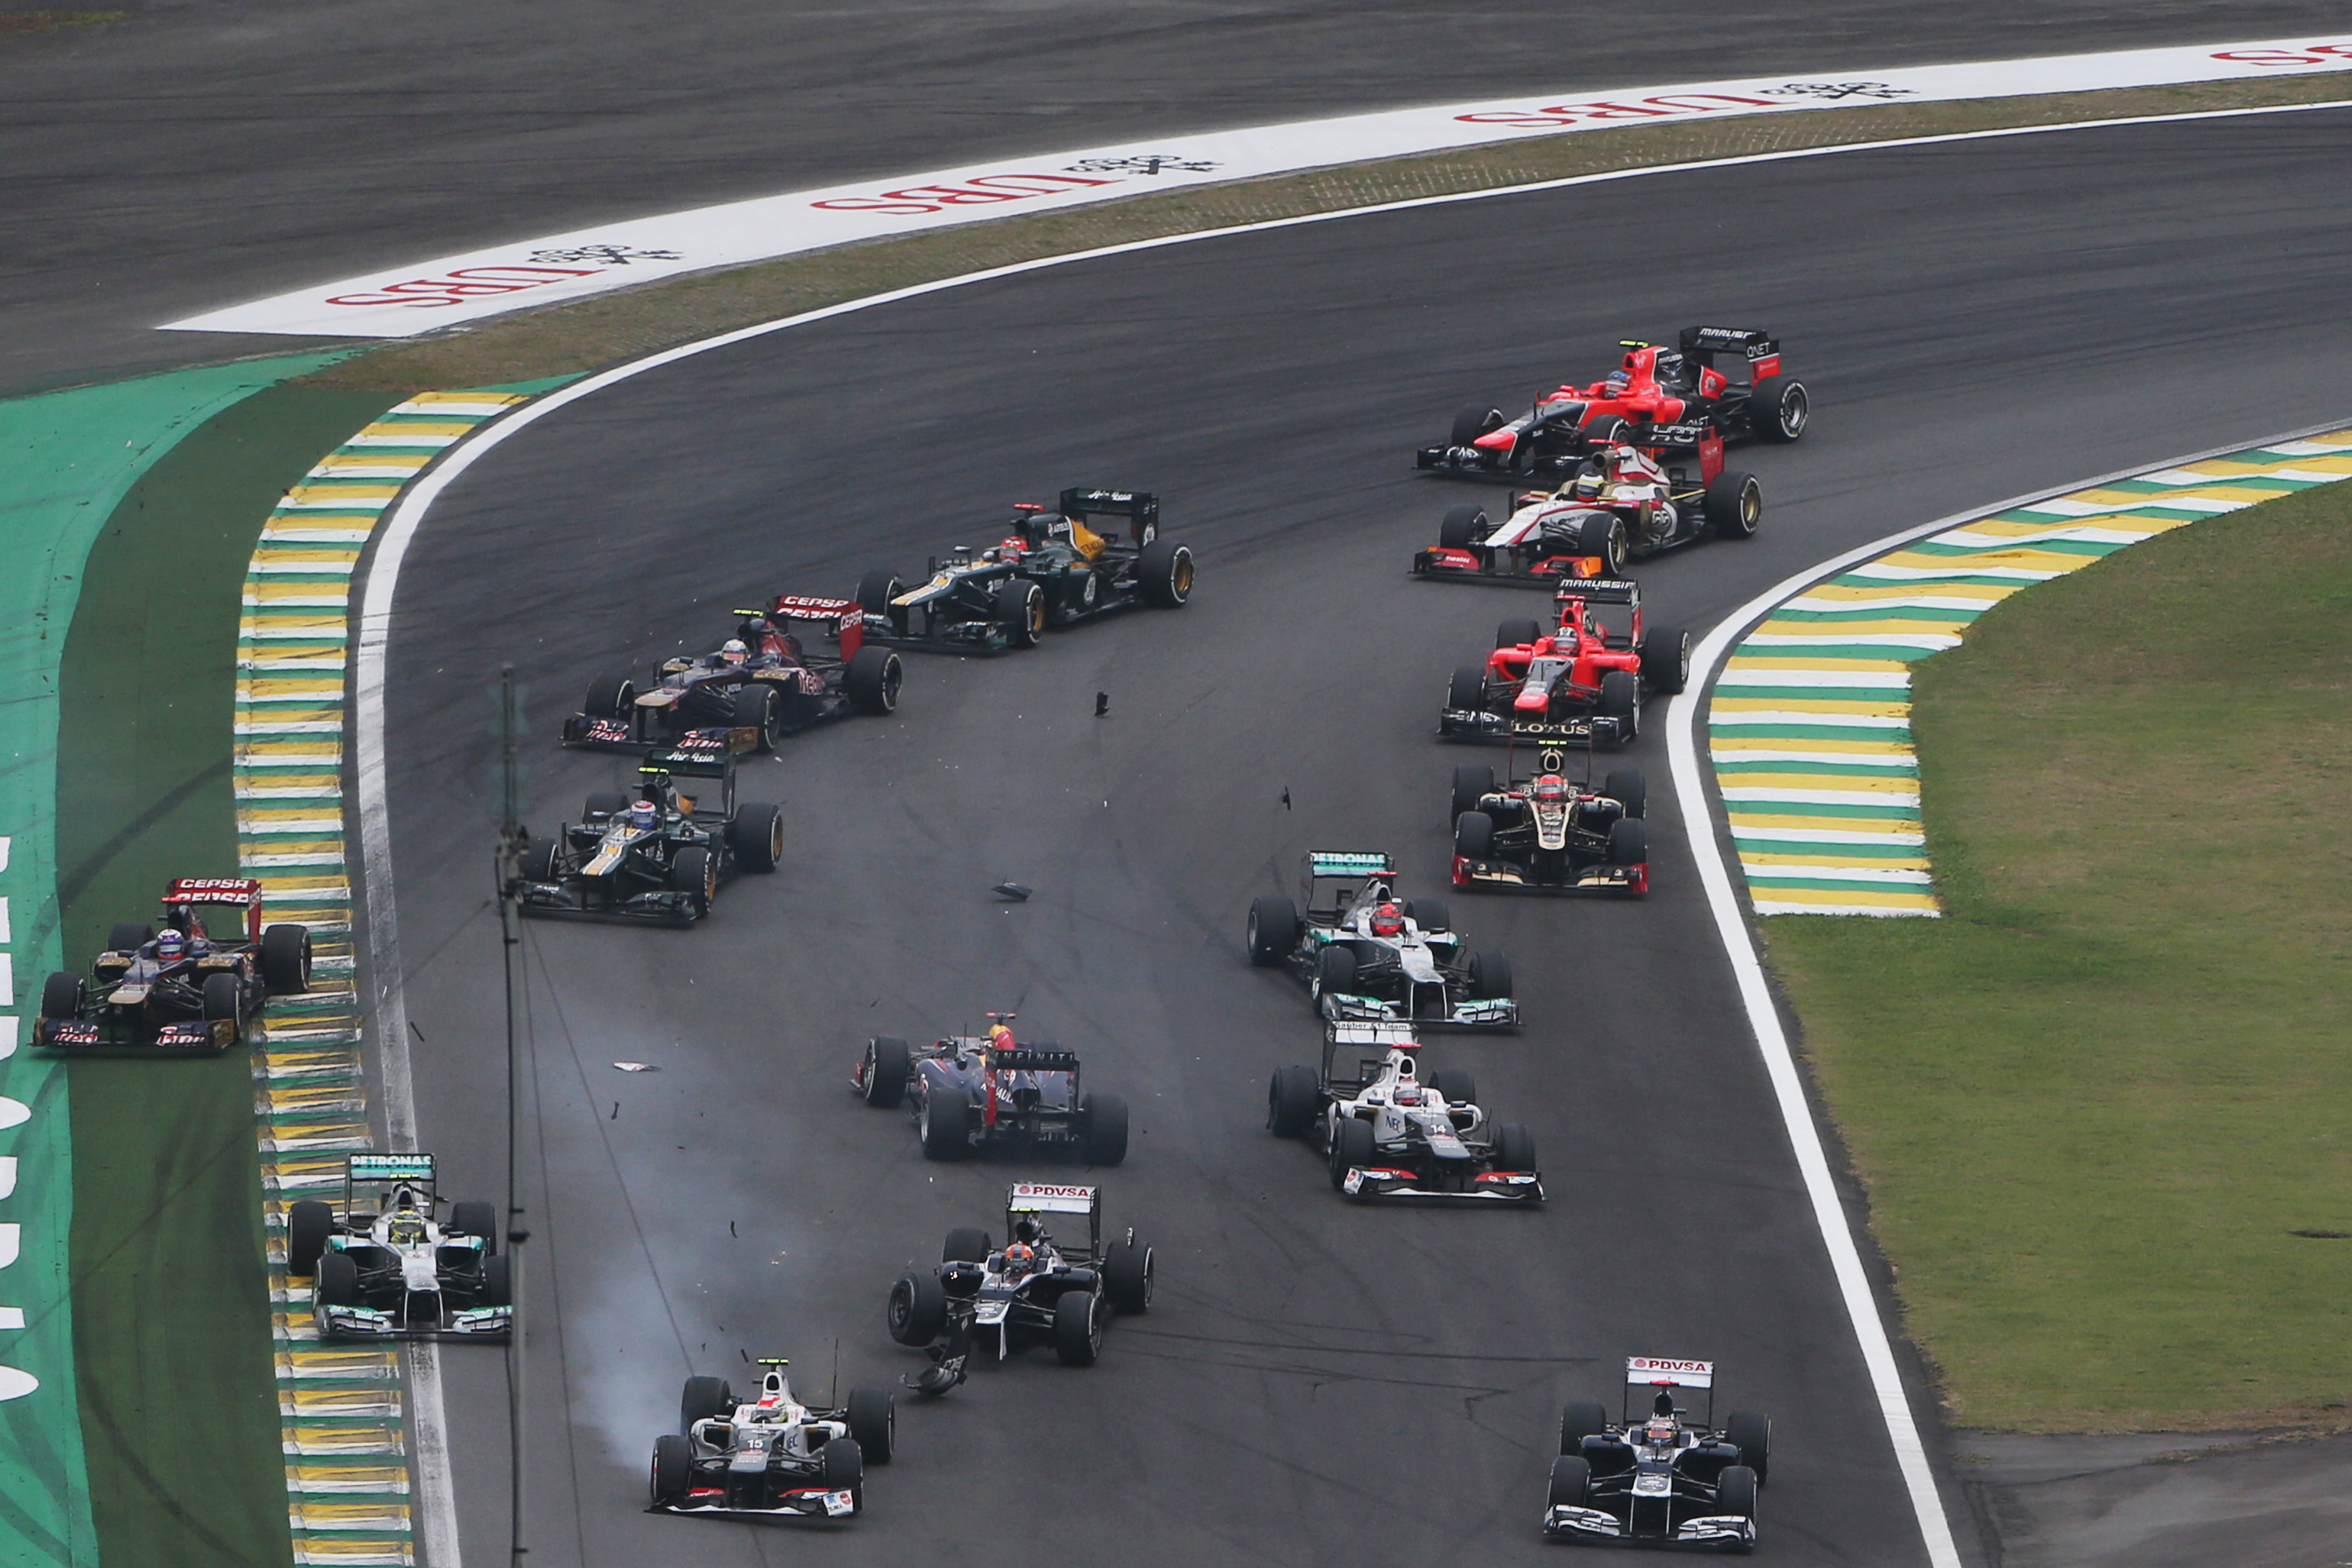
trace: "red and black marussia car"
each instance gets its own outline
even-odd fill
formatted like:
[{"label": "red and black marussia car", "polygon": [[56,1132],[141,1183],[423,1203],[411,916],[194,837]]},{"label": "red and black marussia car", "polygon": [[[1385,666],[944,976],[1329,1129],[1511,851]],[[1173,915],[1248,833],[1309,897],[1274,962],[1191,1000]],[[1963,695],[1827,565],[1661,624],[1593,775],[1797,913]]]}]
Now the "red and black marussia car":
[{"label": "red and black marussia car", "polygon": [[[1568,383],[1535,397],[1528,414],[1508,419],[1499,407],[1480,402],[1458,410],[1446,443],[1419,449],[1414,466],[1424,471],[1526,481],[1543,474],[1572,472],[1599,443],[1620,439],[1648,447],[1691,447],[1706,433],[1727,441],[1793,442],[1801,437],[1809,419],[1809,399],[1802,384],[1782,374],[1778,342],[1762,331],[1701,326],[1684,329],[1676,348],[1627,340],[1619,370],[1585,387]],[[1717,357],[1737,354],[1744,380],[1717,366]]]},{"label": "red and black marussia car", "polygon": [[[1549,743],[1575,741],[1622,745],[1635,737],[1645,695],[1680,693],[1687,681],[1689,637],[1681,627],[1643,626],[1638,585],[1630,580],[1569,579],[1559,587],[1557,624],[1548,631],[1533,617],[1504,619],[1496,628],[1495,648],[1484,663],[1461,665],[1453,674],[1440,721],[1440,737],[1464,741],[1526,739]],[[1627,618],[1616,626],[1604,625],[1599,611],[1602,605],[1623,611]]]}]

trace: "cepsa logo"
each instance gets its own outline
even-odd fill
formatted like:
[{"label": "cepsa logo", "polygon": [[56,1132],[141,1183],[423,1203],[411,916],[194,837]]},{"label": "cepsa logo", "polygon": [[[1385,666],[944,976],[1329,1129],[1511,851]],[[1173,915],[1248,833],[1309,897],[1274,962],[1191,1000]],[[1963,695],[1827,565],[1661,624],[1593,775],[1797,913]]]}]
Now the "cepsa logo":
[{"label": "cepsa logo", "polygon": [[923,216],[955,206],[992,204],[1066,193],[1072,189],[1104,186],[1125,182],[1120,180],[1052,174],[1009,174],[976,176],[951,184],[910,186],[881,192],[874,195],[830,198],[811,203],[814,209],[843,212],[865,212],[905,216]]},{"label": "cepsa logo", "polygon": [[2215,52],[2210,58],[2220,60],[2269,67],[2330,65],[2352,65],[2352,42],[2334,42],[2288,48],[2266,48]]},{"label": "cepsa logo", "polygon": [[453,269],[437,277],[394,282],[371,292],[331,296],[325,303],[340,306],[369,307],[377,306],[445,307],[459,305],[480,297],[500,295],[550,285],[570,278],[599,276],[604,268],[565,268],[537,266],[485,266]]},{"label": "cepsa logo", "polygon": [[1643,120],[1744,109],[1780,109],[1788,106],[1769,99],[1725,94],[1697,93],[1660,95],[1627,100],[1598,100],[1528,110],[1485,111],[1454,116],[1461,122],[1547,129],[1580,122]]}]

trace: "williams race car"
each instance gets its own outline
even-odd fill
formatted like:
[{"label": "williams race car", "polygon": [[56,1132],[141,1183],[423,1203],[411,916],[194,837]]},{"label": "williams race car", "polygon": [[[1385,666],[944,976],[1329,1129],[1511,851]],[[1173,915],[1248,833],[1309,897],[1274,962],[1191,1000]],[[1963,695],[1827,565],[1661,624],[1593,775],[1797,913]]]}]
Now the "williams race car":
[{"label": "williams race car", "polygon": [[[738,610],[735,634],[716,653],[667,660],[643,688],[627,673],[605,673],[590,684],[582,711],[565,719],[561,738],[565,746],[633,750],[715,738],[735,750],[768,751],[783,736],[852,714],[887,715],[895,710],[903,679],[902,660],[890,649],[863,646],[864,616],[856,604],[844,600],[781,595],[769,611]],[[802,633],[835,643],[834,653],[811,653]]]},{"label": "williams race car", "polygon": [[1304,910],[1289,898],[1271,895],[1253,900],[1245,936],[1251,963],[1262,966],[1286,965],[1308,984],[1310,1005],[1327,1020],[1418,1023],[1423,1026],[1515,1027],[1518,1021],[1508,962],[1500,950],[1463,953],[1463,938],[1450,930],[1445,905],[1434,899],[1398,901],[1393,895],[1394,858],[1385,853],[1316,851],[1306,856],[1300,889]]},{"label": "williams race car", "polygon": [[505,1338],[513,1327],[509,1259],[498,1252],[497,1210],[488,1202],[455,1202],[439,1219],[433,1155],[363,1153],[349,1155],[341,1205],[305,1199],[289,1205],[287,1216],[287,1267],[289,1276],[312,1278],[316,1327],[324,1339],[417,1337]]},{"label": "williams race car", "polygon": [[998,1149],[1072,1156],[1090,1165],[1118,1165],[1127,1152],[1129,1114],[1122,1099],[1107,1093],[1081,1093],[1079,1057],[1046,1042],[1019,1045],[1010,1026],[1015,1014],[988,1014],[989,1026],[982,1037],[948,1037],[917,1049],[895,1036],[870,1038],[853,1074],[852,1088],[870,1105],[882,1108],[908,1105],[926,1159],[950,1160]]},{"label": "williams race car", "polygon": [[736,871],[772,872],[782,854],[782,814],[775,805],[736,801],[736,755],[720,741],[691,737],[680,748],[650,753],[640,766],[636,799],[612,791],[589,795],[583,819],[525,848],[513,890],[521,912],[530,916],[652,921],[688,925],[708,914],[720,884]]},{"label": "williams race car", "polygon": [[[182,879],[170,883],[163,898],[163,930],[137,921],[116,923],[88,979],[67,972],[52,973],[44,984],[34,1044],[58,1049],[135,1046],[218,1051],[236,1044],[268,996],[299,994],[310,989],[312,956],[310,933],[301,924],[262,924],[262,884],[250,879]],[[222,907],[242,910],[241,931],[215,936],[207,929],[202,910]]]},{"label": "williams race car", "polygon": [[[1099,1356],[1106,1322],[1114,1310],[1139,1314],[1148,1310],[1153,1289],[1153,1249],[1137,1240],[1132,1227],[1107,1248],[1102,1242],[1099,1188],[1029,1183],[1013,1184],[1007,1198],[1007,1244],[995,1251],[985,1230],[961,1228],[949,1232],[938,1268],[902,1274],[891,1289],[885,1316],[892,1336],[899,1344],[928,1348],[933,1364],[908,1384],[923,1394],[942,1394],[962,1381],[974,1339],[992,1343],[1000,1362],[1025,1342],[1049,1342],[1066,1366],[1091,1366]],[[1084,1252],[1055,1242],[1045,1220],[1048,1215],[1085,1215],[1088,1232]]]},{"label": "williams race car", "polygon": [[1498,526],[1475,504],[1450,508],[1440,524],[1440,545],[1416,552],[1412,570],[1417,575],[1461,580],[1557,582],[1563,577],[1621,577],[1629,560],[1674,549],[1705,537],[1751,539],[1759,525],[1763,504],[1760,485],[1752,475],[1722,468],[1720,444],[1710,437],[1700,447],[1698,469],[1662,465],[1634,445],[1602,443],[1573,479],[1552,493],[1532,492],[1515,498],[1507,520]]},{"label": "williams race car", "polygon": [[[1491,405],[1473,404],[1457,412],[1445,444],[1419,449],[1414,463],[1419,470],[1525,480],[1539,474],[1574,471],[1600,442],[1626,439],[1649,447],[1695,447],[1706,440],[1795,442],[1809,421],[1809,399],[1802,384],[1781,374],[1779,343],[1767,333],[1753,330],[1693,326],[1681,332],[1678,349],[1628,341],[1618,370],[1586,388],[1569,384],[1536,396],[1528,414],[1511,420]],[[1745,379],[1736,380],[1715,363],[1718,354],[1738,354]]]},{"label": "williams race car", "polygon": [[1320,1069],[1298,1065],[1276,1069],[1269,1085],[1267,1126],[1277,1136],[1304,1138],[1324,1153],[1333,1186],[1352,1198],[1540,1203],[1544,1196],[1530,1135],[1523,1125],[1491,1126],[1476,1101],[1475,1081],[1465,1069],[1442,1069],[1423,1079],[1418,1064],[1419,1043],[1408,1026],[1335,1022],[1328,1026]]},{"label": "williams race car", "polygon": [[[1690,638],[1680,627],[1643,627],[1638,585],[1629,580],[1577,579],[1561,582],[1557,596],[1557,624],[1549,631],[1532,618],[1506,619],[1497,627],[1495,648],[1484,664],[1461,665],[1453,674],[1440,718],[1439,735],[1451,740],[1532,740],[1549,744],[1571,740],[1620,745],[1635,738],[1643,695],[1679,693],[1686,684]],[[1604,626],[1596,606],[1623,606],[1631,618],[1622,629]]]},{"label": "williams race car", "polygon": [[740,1401],[725,1378],[704,1375],[687,1378],[681,1395],[679,1430],[656,1436],[651,1462],[651,1511],[748,1517],[806,1516],[842,1517],[862,1512],[864,1465],[887,1463],[893,1455],[896,1408],[890,1393],[881,1388],[853,1389],[842,1408],[814,1407],[797,1401],[784,1370],[787,1359],[762,1357],[761,1387],[755,1398]]},{"label": "williams race car", "polygon": [[1542,752],[1535,777],[1498,783],[1492,764],[1457,765],[1453,782],[1454,886],[1465,890],[1510,889],[1561,893],[1602,892],[1643,895],[1647,890],[1645,782],[1638,769],[1612,770],[1596,791],[1566,776],[1561,751]]},{"label": "williams race car", "polygon": [[[1770,1434],[1769,1418],[1753,1412],[1733,1411],[1722,1429],[1713,1427],[1714,1363],[1629,1356],[1622,1418],[1612,1425],[1601,1403],[1572,1403],[1564,1408],[1543,1527],[1547,1538],[1683,1543],[1747,1551],[1755,1544],[1758,1493],[1767,1479]],[[1681,1387],[1706,1391],[1708,1410],[1702,1423],[1688,1423],[1674,1394]],[[1633,1410],[1637,1399],[1647,1402],[1646,1416]]]},{"label": "williams race car", "polygon": [[[977,552],[962,545],[929,565],[927,581],[910,588],[887,569],[868,572],[856,590],[867,637],[894,646],[956,652],[981,652],[1036,646],[1047,626],[1062,626],[1136,604],[1173,609],[1186,603],[1192,588],[1195,566],[1189,547],[1159,538],[1159,499],[1149,493],[1075,487],[1062,491],[1055,512],[1031,502],[1018,506],[1007,537]],[[1087,522],[1107,514],[1128,519],[1128,540],[1094,531]]]}]

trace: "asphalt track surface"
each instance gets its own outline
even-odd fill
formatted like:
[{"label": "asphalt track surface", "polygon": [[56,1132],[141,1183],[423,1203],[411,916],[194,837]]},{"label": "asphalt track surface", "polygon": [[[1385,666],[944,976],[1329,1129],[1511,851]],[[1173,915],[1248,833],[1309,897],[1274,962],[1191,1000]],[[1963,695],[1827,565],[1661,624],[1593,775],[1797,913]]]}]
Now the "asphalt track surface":
[{"label": "asphalt track surface", "polygon": [[[1642,904],[1453,899],[1458,926],[1513,953],[1528,1027],[1517,1037],[1444,1038],[1433,1060],[1475,1068],[1488,1107],[1533,1128],[1554,1202],[1541,1214],[1367,1211],[1339,1201],[1307,1151],[1260,1128],[1268,1070],[1313,1057],[1318,1033],[1296,986],[1243,962],[1242,915],[1313,847],[1393,849],[1409,892],[1439,886],[1450,749],[1432,736],[1444,677],[1535,595],[1408,581],[1404,562],[1465,487],[1412,476],[1405,454],[1470,395],[1501,398],[1598,363],[1613,338],[1719,318],[1775,328],[1816,398],[1806,442],[1745,455],[1769,496],[1763,532],[1640,566],[1654,618],[1702,629],[1768,582],[1898,527],[2042,486],[2340,414],[2352,324],[2320,308],[2352,257],[2339,212],[2309,197],[2352,121],[2331,111],[1871,152],[1496,199],[1201,242],[960,289],[743,343],[646,374],[541,423],[487,457],[443,499],[407,556],[390,647],[392,830],[421,1130],[455,1193],[495,1194],[503,1161],[497,942],[488,890],[489,681],[508,659],[530,689],[530,819],[544,831],[628,764],[554,750],[551,731],[593,673],[723,635],[726,609],[779,589],[841,593],[864,569],[987,538],[1003,503],[1083,480],[1153,488],[1202,568],[1192,605],[1088,626],[996,661],[913,657],[901,713],[800,738],[747,773],[746,795],[784,803],[792,847],[781,874],[733,884],[700,930],[530,926],[529,1543],[539,1568],[661,1560],[904,1562],[923,1552],[1023,1563],[1065,1530],[1079,1560],[1385,1563],[1531,1557],[1559,1402],[1613,1395],[1625,1352],[1716,1357],[1727,1399],[1778,1421],[1765,1552],[1788,1563],[1915,1562],[1917,1538],[1790,1154],[1672,819],[1656,728],[1634,747],[1652,776],[1655,892]],[[927,1165],[904,1119],[857,1103],[845,1074],[867,1034],[929,1035],[1011,1006],[1136,1108],[1134,1152],[1104,1183],[1111,1218],[1158,1246],[1156,1309],[1114,1325],[1101,1365],[1074,1373],[1034,1352],[901,1418],[901,1458],[872,1479],[865,1519],[811,1531],[641,1516],[644,1459],[686,1376],[782,1352],[822,1384],[887,1383],[921,1364],[882,1331],[887,1284],[957,1224],[1001,1225],[1003,1185],[1035,1165]],[[446,1356],[464,1541],[477,1562],[504,1550],[503,1394],[495,1351]],[[1037,889],[1023,906],[991,901],[1008,877]]]},{"label": "asphalt track surface", "polygon": [[[2314,0],[2151,0],[2122,9],[2097,0],[1933,7],[1885,0],[1724,7],[1707,17],[1577,0],[1497,0],[1464,9],[1402,0],[1137,0],[1111,6],[1068,0],[916,0],[782,7],[755,0],[654,7],[615,0],[487,5],[458,0],[388,6],[354,0],[121,0],[127,22],[0,43],[0,395],[289,346],[299,339],[153,332],[156,323],[398,262],[623,217],[970,160],[1514,92],[2010,58],[2302,34],[2342,26],[2342,6]],[[58,7],[52,0],[0,0],[0,11]]]}]

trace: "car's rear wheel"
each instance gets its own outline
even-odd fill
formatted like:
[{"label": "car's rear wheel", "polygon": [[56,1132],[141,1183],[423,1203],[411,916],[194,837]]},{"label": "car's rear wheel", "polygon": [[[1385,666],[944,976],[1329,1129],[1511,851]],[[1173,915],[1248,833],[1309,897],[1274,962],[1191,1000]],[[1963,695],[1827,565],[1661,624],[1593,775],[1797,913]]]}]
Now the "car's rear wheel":
[{"label": "car's rear wheel", "polygon": [[1448,445],[1454,447],[1469,447],[1479,437],[1500,426],[1505,421],[1500,409],[1486,405],[1475,404],[1462,406],[1454,416],[1450,428]]},{"label": "car's rear wheel", "polygon": [[1496,773],[1492,764],[1456,764],[1453,773],[1451,821],[1457,821],[1464,813],[1478,810],[1484,795],[1495,792]]},{"label": "car's rear wheel", "polygon": [[877,1464],[887,1464],[892,1459],[895,1445],[895,1402],[889,1391],[877,1386],[851,1390],[845,1408],[845,1420],[864,1458]]},{"label": "car's rear wheel", "polygon": [[686,1378],[682,1387],[679,1413],[679,1433],[688,1435],[697,1421],[731,1415],[736,1403],[727,1380],[719,1376],[698,1375]]},{"label": "car's rear wheel", "polygon": [[753,680],[745,682],[735,689],[733,698],[731,721],[734,728],[755,731],[754,750],[763,752],[772,751],[782,733],[782,695],[771,682]]},{"label": "car's rear wheel", "polygon": [[629,717],[636,694],[632,679],[626,674],[605,673],[593,679],[587,689],[583,710],[584,715],[592,719],[625,720]]},{"label": "car's rear wheel", "polygon": [[456,1203],[452,1205],[449,1229],[462,1235],[479,1237],[485,1240],[485,1255],[495,1255],[499,1250],[497,1212],[494,1205],[486,1201],[472,1200]]},{"label": "car's rear wheel", "polygon": [[1468,989],[1472,997],[1477,999],[1504,999],[1513,995],[1511,970],[1506,954],[1501,950],[1486,950],[1472,953],[1468,968]]},{"label": "car's rear wheel", "polygon": [[284,923],[268,925],[263,931],[258,958],[261,975],[268,992],[275,995],[299,994],[310,991],[312,968],[312,940],[307,928],[299,924]]},{"label": "car's rear wheel", "polygon": [[1777,444],[1793,443],[1801,437],[1810,417],[1809,397],[1801,383],[1777,375],[1759,378],[1752,386],[1746,405],[1752,433],[1761,441]]},{"label": "car's rear wheel", "polygon": [[1489,520],[1484,509],[1475,504],[1466,503],[1451,507],[1442,517],[1439,533],[1440,547],[1451,550],[1465,550],[1471,547],[1489,531]]},{"label": "car's rear wheel", "polygon": [[154,931],[151,923],[138,921],[116,922],[111,928],[106,952],[132,952],[153,939]]},{"label": "car's rear wheel", "polygon": [[1469,811],[1457,816],[1454,826],[1454,853],[1457,858],[1477,860],[1486,859],[1491,854],[1495,827],[1493,816],[1484,812]]},{"label": "car's rear wheel", "polygon": [[1477,1104],[1477,1099],[1475,1074],[1469,1069],[1457,1068],[1438,1070],[1430,1079],[1430,1086],[1451,1104]]},{"label": "car's rear wheel", "polygon": [[1531,1173],[1537,1170],[1534,1142],[1528,1129],[1518,1124],[1505,1124],[1496,1130],[1494,1142],[1495,1168],[1500,1172]]},{"label": "car's rear wheel", "polygon": [[1105,1296],[1111,1306],[1121,1312],[1139,1315],[1148,1311],[1154,1288],[1154,1253],[1148,1245],[1130,1239],[1122,1239],[1109,1247],[1104,1268]]},{"label": "car's rear wheel", "polygon": [[1171,610],[1187,603],[1193,585],[1195,565],[1188,546],[1156,538],[1139,550],[1136,568],[1139,592],[1147,605]]},{"label": "car's rear wheel", "polygon": [[1349,1170],[1369,1165],[1374,1157],[1376,1143],[1373,1129],[1368,1122],[1350,1116],[1339,1121],[1334,1129],[1329,1154],[1331,1184],[1335,1190],[1343,1188]]},{"label": "car's rear wheel", "polygon": [[901,1105],[908,1087],[911,1053],[905,1039],[894,1037],[875,1037],[868,1041],[861,1066],[860,1078],[862,1098],[871,1106],[883,1110]]},{"label": "car's rear wheel", "polygon": [[1645,632],[1640,650],[1642,678],[1654,692],[1670,695],[1685,691],[1688,674],[1690,641],[1687,632],[1678,627],[1655,627]]},{"label": "car's rear wheel", "polygon": [[1486,667],[1483,664],[1470,664],[1457,667],[1450,679],[1445,706],[1449,711],[1476,711],[1484,709],[1486,698]]},{"label": "car's rear wheel", "polygon": [[1358,959],[1353,950],[1343,942],[1331,942],[1323,948],[1318,958],[1309,1002],[1319,1011],[1325,997],[1329,994],[1352,993],[1356,983]]},{"label": "car's rear wheel", "polygon": [[960,1088],[934,1085],[925,1097],[919,1115],[919,1133],[923,1157],[935,1161],[961,1160],[968,1152],[971,1106]]},{"label": "car's rear wheel", "polygon": [[1038,584],[1016,577],[1000,586],[993,599],[994,617],[1013,647],[1034,647],[1041,639],[1045,623],[1045,599]]},{"label": "car's rear wheel", "polygon": [[941,1264],[962,1262],[982,1263],[992,1249],[990,1235],[986,1230],[976,1227],[956,1227],[948,1233],[941,1250]]},{"label": "car's rear wheel", "polygon": [[1646,790],[1644,775],[1639,769],[1618,769],[1608,772],[1603,781],[1601,794],[1608,798],[1615,800],[1622,806],[1624,816],[1639,819],[1645,817]]},{"label": "car's rear wheel", "polygon": [[1295,948],[1300,924],[1293,900],[1284,896],[1267,896],[1253,900],[1245,936],[1251,963],[1261,967],[1280,964]]},{"label": "car's rear wheel", "polygon": [[342,1253],[329,1251],[319,1257],[314,1268],[314,1301],[319,1307],[360,1305],[359,1271],[355,1261]]},{"label": "car's rear wheel", "polygon": [[773,872],[780,860],[784,843],[780,806],[765,803],[746,803],[740,805],[736,816],[728,825],[729,839],[737,862],[747,871],[760,873]]},{"label": "car's rear wheel", "polygon": [[845,691],[852,706],[862,713],[879,716],[894,712],[903,683],[903,663],[896,651],[882,647],[861,647],[847,663],[844,677]]},{"label": "car's rear wheel", "polygon": [[1617,720],[1620,741],[1631,741],[1638,731],[1638,716],[1640,695],[1639,679],[1631,670],[1609,670],[1602,675],[1596,710],[1600,716]]},{"label": "car's rear wheel", "polygon": [[1608,1426],[1607,1407],[1599,1402],[1569,1402],[1564,1405],[1560,1424],[1559,1452],[1564,1455],[1579,1453],[1583,1437],[1603,1434]]},{"label": "car's rear wheel", "polygon": [[864,1467],[862,1447],[855,1437],[845,1436],[829,1439],[818,1452],[822,1481],[828,1490],[856,1492],[862,1484]]},{"label": "car's rear wheel", "polygon": [[1102,1314],[1100,1299],[1092,1290],[1074,1289],[1066,1291],[1055,1304],[1053,1330],[1057,1356],[1065,1365],[1079,1367],[1093,1365],[1099,1356],[1102,1340]]},{"label": "car's rear wheel", "polygon": [[1591,1466],[1580,1455],[1563,1454],[1554,1459],[1549,1479],[1547,1506],[1580,1508],[1589,1507],[1591,1492]]},{"label": "car's rear wheel", "polygon": [[1277,1137],[1299,1137],[1312,1125],[1318,1106],[1320,1087],[1317,1070],[1306,1066],[1287,1066],[1276,1068],[1269,1084],[1266,1126]]},{"label": "car's rear wheel", "polygon": [[1622,867],[1647,865],[1646,823],[1639,819],[1622,818],[1612,825],[1609,839],[1609,859],[1611,864]]},{"label": "car's rear wheel", "polygon": [[671,889],[688,894],[698,913],[707,912],[715,899],[717,878],[717,863],[708,851],[698,847],[690,847],[678,851],[670,868],[668,883]]},{"label": "car's rear wheel", "polygon": [[204,1019],[208,1022],[228,1021],[242,1026],[245,1018],[246,996],[244,985],[234,973],[216,973],[205,979],[201,993]]},{"label": "car's rear wheel", "polygon": [[936,1340],[945,1325],[948,1305],[943,1285],[934,1274],[909,1270],[894,1283],[886,1308],[886,1324],[895,1342],[916,1347],[927,1346]]},{"label": "car's rear wheel", "polygon": [[1751,474],[1725,470],[1707,485],[1703,499],[1703,513],[1711,533],[1717,538],[1739,540],[1753,538],[1759,526],[1763,504],[1759,481]]},{"label": "car's rear wheel", "polygon": [[1759,1413],[1736,1410],[1730,1414],[1726,1426],[1726,1438],[1740,1450],[1740,1463],[1754,1470],[1760,1485],[1768,1480],[1771,1423],[1767,1415]]},{"label": "car's rear wheel", "polygon": [[1083,1150],[1086,1163],[1095,1166],[1117,1166],[1123,1163],[1129,1143],[1129,1110],[1123,1099],[1114,1094],[1092,1093],[1085,1096],[1080,1108],[1084,1121]]},{"label": "car's rear wheel", "polygon": [[679,1434],[661,1434],[656,1436],[650,1468],[650,1493],[652,1504],[656,1507],[675,1506],[685,1501],[691,1485],[691,1443]]},{"label": "car's rear wheel", "polygon": [[336,1226],[330,1205],[317,1200],[299,1200],[289,1206],[287,1217],[287,1271],[291,1277],[307,1278],[312,1276]]},{"label": "car's rear wheel", "polygon": [[1722,1514],[1737,1515],[1753,1521],[1757,1515],[1759,1478],[1749,1466],[1735,1465],[1726,1468],[1717,1479],[1717,1511]]},{"label": "car's rear wheel", "polygon": [[84,993],[83,978],[71,973],[58,972],[48,975],[44,983],[40,1005],[42,1018],[57,1020],[70,1020],[79,1017]]},{"label": "car's rear wheel", "polygon": [[1622,576],[1629,551],[1625,521],[1613,512],[1594,511],[1585,515],[1579,526],[1577,551],[1580,555],[1600,558],[1603,575],[1612,577]]}]

